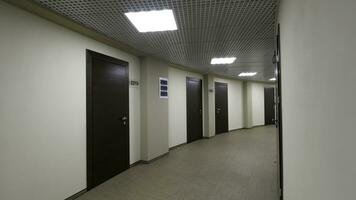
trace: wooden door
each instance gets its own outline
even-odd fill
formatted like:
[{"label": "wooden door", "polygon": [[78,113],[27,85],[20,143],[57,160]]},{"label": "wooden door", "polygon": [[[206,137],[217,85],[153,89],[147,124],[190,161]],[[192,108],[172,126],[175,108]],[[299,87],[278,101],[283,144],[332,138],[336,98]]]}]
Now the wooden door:
[{"label": "wooden door", "polygon": [[215,82],[215,124],[216,134],[218,134],[228,132],[228,87],[226,83]]},{"label": "wooden door", "polygon": [[187,91],[186,89],[187,97],[187,141],[188,143],[202,138],[203,137],[202,110],[202,81],[199,79],[187,77],[186,82]]},{"label": "wooden door", "polygon": [[90,189],[102,183],[123,171],[129,168],[129,96],[128,63],[114,58],[90,51],[87,54],[87,183],[87,188]]}]

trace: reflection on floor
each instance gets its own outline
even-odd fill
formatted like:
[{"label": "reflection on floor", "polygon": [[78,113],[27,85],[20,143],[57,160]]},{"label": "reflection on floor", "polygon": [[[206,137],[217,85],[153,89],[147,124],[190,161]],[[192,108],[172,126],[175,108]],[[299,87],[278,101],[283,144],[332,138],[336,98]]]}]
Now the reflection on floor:
[{"label": "reflection on floor", "polygon": [[272,126],[261,127],[245,130],[240,130],[218,135],[211,139],[205,139],[182,146],[173,150],[166,156],[149,164],[141,164],[130,169],[99,186],[81,196],[79,200],[198,200],[277,200],[277,148],[276,129]]}]

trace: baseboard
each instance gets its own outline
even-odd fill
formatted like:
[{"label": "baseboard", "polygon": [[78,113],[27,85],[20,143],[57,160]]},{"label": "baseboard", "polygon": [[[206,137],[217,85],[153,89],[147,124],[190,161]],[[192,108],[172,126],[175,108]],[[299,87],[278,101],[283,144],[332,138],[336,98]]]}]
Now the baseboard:
[{"label": "baseboard", "polygon": [[211,137],[204,136],[203,139],[210,139],[216,136],[217,135],[224,134],[236,131],[246,129],[248,129],[244,127],[242,128],[241,128],[229,130],[227,132],[216,134],[213,136],[209,136]]},{"label": "baseboard", "polygon": [[66,200],[72,200],[76,199],[82,195],[87,192],[87,189],[83,189],[85,190],[82,190],[75,194],[65,199]]},{"label": "baseboard", "polygon": [[246,129],[250,129],[260,127],[265,126],[267,125],[256,125],[254,126],[244,128]]},{"label": "baseboard", "polygon": [[[136,166],[140,164],[149,164],[169,154],[169,152],[166,153],[155,158],[148,161],[141,160],[137,161],[130,165],[130,168]],[[85,190],[82,190],[75,194],[65,199],[66,200],[72,200],[76,199],[82,195],[87,192],[87,189],[83,189]],[[185,143],[180,145],[175,146],[175,148],[179,146],[181,146],[185,144],[187,143]]]},{"label": "baseboard", "polygon": [[157,160],[162,158],[163,157],[168,155],[170,153],[168,152],[165,153],[157,157],[147,161],[145,160],[140,161],[144,164],[149,164]]},{"label": "baseboard", "polygon": [[264,125],[257,125],[252,127],[258,127],[267,126],[263,124]]},{"label": "baseboard", "polygon": [[243,128],[239,128],[230,130],[227,132],[231,132],[245,129],[244,126]]},{"label": "baseboard", "polygon": [[274,127],[273,123],[272,125],[266,125],[262,124],[264,125],[257,125],[249,127],[245,127],[241,129],[250,129],[259,127],[268,126],[272,126],[273,125]]},{"label": "baseboard", "polygon": [[179,144],[169,148],[169,150],[173,150],[182,146],[186,145],[188,143],[184,142],[186,143]]},{"label": "baseboard", "polygon": [[143,163],[143,161],[141,160],[139,160],[137,161],[132,164],[130,164],[130,168],[138,165]]}]

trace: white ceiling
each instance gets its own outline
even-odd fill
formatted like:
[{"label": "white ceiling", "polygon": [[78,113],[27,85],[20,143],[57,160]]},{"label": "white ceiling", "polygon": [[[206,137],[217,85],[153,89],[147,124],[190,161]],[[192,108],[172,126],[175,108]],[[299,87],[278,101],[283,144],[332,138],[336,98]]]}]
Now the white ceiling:
[{"label": "white ceiling", "polygon": [[[110,38],[142,51],[147,55],[153,55],[177,64],[193,68],[204,72],[235,77],[241,72],[249,72],[253,71],[259,73],[252,79],[259,80],[267,80],[274,76],[274,68],[272,61],[274,46],[274,34],[275,18],[277,7],[277,0],[33,0],[43,6],[69,18]],[[178,28],[176,31],[141,33],[137,31],[124,14],[125,12],[156,10],[173,9]],[[227,65],[210,65],[211,57],[238,57],[234,64]]]}]

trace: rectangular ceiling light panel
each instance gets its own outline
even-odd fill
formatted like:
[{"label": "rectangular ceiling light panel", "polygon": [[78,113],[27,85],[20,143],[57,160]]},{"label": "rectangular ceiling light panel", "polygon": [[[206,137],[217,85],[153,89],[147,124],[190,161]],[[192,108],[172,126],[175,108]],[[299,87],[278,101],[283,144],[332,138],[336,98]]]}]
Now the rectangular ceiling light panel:
[{"label": "rectangular ceiling light panel", "polygon": [[245,72],[241,73],[237,76],[242,77],[251,77],[256,75],[258,73],[256,72]]},{"label": "rectangular ceiling light panel", "polygon": [[154,10],[156,11],[151,11],[131,12],[125,13],[125,14],[139,32],[151,32],[164,31],[177,30],[177,27],[173,12],[172,10]]},{"label": "rectangular ceiling light panel", "polygon": [[211,60],[211,64],[232,64],[236,59],[236,57],[226,57],[224,58],[212,58]]}]

